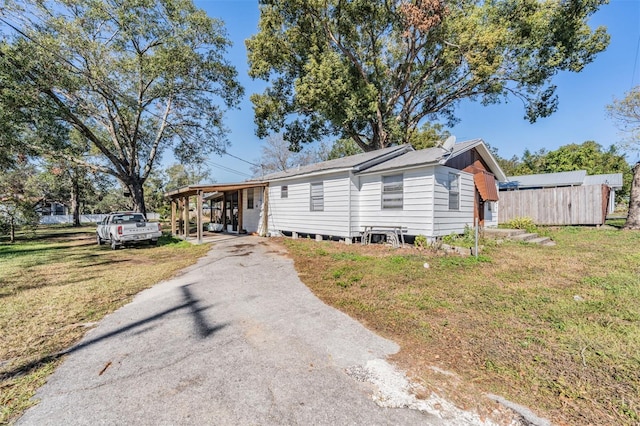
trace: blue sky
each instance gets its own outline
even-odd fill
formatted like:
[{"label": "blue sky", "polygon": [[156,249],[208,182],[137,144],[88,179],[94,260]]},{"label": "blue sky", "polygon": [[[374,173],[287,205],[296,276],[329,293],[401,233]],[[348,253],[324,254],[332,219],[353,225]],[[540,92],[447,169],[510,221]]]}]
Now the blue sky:
[{"label": "blue sky", "polygon": [[[515,98],[506,103],[486,107],[476,102],[463,101],[456,113],[460,121],[451,131],[459,141],[481,138],[497,149],[501,157],[521,156],[525,149],[536,151],[542,148],[553,150],[563,145],[593,140],[606,147],[617,142],[620,138],[619,132],[612,121],[606,117],[605,108],[615,97],[620,98],[632,87],[640,84],[640,58],[638,52],[640,41],[640,0],[610,0],[610,4],[603,6],[590,20],[592,27],[603,25],[607,27],[611,40],[609,47],[580,73],[560,73],[554,79],[559,97],[559,108],[552,116],[531,124],[524,119],[524,109],[522,103]],[[230,129],[229,138],[231,144],[227,151],[237,157],[253,162],[258,160],[263,142],[255,136],[252,107],[249,97],[252,93],[262,92],[266,86],[265,82],[251,79],[247,74],[248,65],[244,41],[257,31],[259,16],[258,2],[254,0],[194,0],[195,5],[207,11],[210,16],[222,19],[225,23],[228,34],[234,45],[229,51],[227,57],[238,70],[238,77],[246,92],[238,110],[229,111],[226,115],[226,126]],[[250,165],[233,157],[213,155],[208,163],[212,171],[211,178],[220,183],[245,180],[250,173]],[[634,162],[640,159],[640,153],[630,153],[627,160]]]}]

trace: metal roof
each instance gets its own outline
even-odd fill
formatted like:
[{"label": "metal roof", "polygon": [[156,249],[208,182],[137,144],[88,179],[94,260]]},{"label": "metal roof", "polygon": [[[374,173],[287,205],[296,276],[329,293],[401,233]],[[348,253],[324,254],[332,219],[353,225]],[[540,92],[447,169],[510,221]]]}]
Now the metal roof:
[{"label": "metal roof", "polygon": [[622,173],[610,174],[590,175],[584,170],[552,173],[515,176],[508,177],[508,182],[500,183],[500,189],[524,189],[550,187],[592,185],[605,184],[615,189],[620,189],[623,184],[623,177]]},{"label": "metal roof", "polygon": [[356,171],[362,170],[383,161],[413,150],[410,145],[404,144],[383,149],[354,155],[304,166],[282,172],[278,172],[266,175],[260,178],[261,181],[268,181],[321,172],[336,170],[352,169]]},{"label": "metal roof", "polygon": [[451,152],[441,147],[436,147],[408,152],[395,158],[379,164],[366,170],[367,173],[372,172],[378,172],[387,170],[426,165],[443,164],[448,160],[457,156],[473,148],[482,146],[479,152],[483,159],[487,162],[499,181],[504,181],[506,177],[495,160],[491,155],[481,139],[476,139],[458,143],[453,146]]},{"label": "metal roof", "polygon": [[584,185],[592,185],[605,184],[615,189],[620,189],[623,185],[623,173],[616,173],[614,174],[602,174],[596,175],[586,176],[584,180]]},{"label": "metal roof", "polygon": [[222,184],[203,184],[191,185],[184,187],[165,193],[164,196],[172,199],[175,198],[185,197],[197,195],[199,193],[207,193],[231,191],[235,191],[248,188],[269,186],[264,182],[255,181],[251,182],[246,181],[246,182]]},{"label": "metal roof", "polygon": [[517,176],[508,176],[508,182],[500,184],[500,189],[511,188],[535,188],[548,187],[571,186],[578,186],[583,184],[586,174],[586,170],[578,170],[576,171],[562,172],[541,174],[537,174]]},{"label": "metal roof", "polygon": [[409,167],[417,165],[423,165],[436,164],[450,154],[449,151],[439,147],[433,147],[409,152],[367,169],[366,172],[376,172],[404,167]]}]

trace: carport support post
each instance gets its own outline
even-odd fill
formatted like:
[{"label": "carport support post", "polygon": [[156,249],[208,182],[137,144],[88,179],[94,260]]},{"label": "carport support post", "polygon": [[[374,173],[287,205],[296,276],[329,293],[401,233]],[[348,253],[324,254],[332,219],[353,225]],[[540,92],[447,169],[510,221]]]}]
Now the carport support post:
[{"label": "carport support post", "polygon": [[176,199],[171,198],[171,233],[174,238],[177,234],[177,203]]},{"label": "carport support post", "polygon": [[243,228],[243,190],[238,190],[238,233],[240,234]]},{"label": "carport support post", "polygon": [[263,209],[262,213],[263,227],[261,237],[265,237],[269,235],[269,228],[268,230],[269,222],[268,218],[269,210],[269,187],[265,186],[263,190],[263,204],[262,209]]},{"label": "carport support post", "polygon": [[189,236],[189,198],[187,195],[184,199],[183,208],[183,215],[184,237],[184,241],[188,240]]},{"label": "carport support post", "polygon": [[198,244],[202,244],[203,238],[203,222],[202,218],[203,204],[203,196],[202,191],[199,190],[197,193],[197,202],[196,200],[197,206],[197,238]]}]

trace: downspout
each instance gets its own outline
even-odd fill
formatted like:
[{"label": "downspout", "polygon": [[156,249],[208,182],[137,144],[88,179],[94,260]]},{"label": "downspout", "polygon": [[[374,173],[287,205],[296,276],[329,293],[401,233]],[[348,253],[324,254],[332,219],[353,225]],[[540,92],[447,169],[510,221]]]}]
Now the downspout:
[{"label": "downspout", "polygon": [[262,219],[263,223],[263,227],[262,232],[260,236],[265,237],[269,236],[269,184],[263,188],[263,217]]},{"label": "downspout", "polygon": [[438,166],[433,166],[432,171],[433,169],[433,178],[431,184],[431,191],[432,199],[430,211],[431,233],[432,234],[426,238],[431,242],[435,242],[436,236],[435,237],[436,231],[436,206],[435,201],[437,178]]},{"label": "downspout", "polygon": [[348,225],[347,232],[347,238],[352,239],[351,235],[352,229],[351,227],[352,223],[352,192],[353,176],[354,176],[352,171],[349,171],[348,188],[348,216],[347,227]]}]

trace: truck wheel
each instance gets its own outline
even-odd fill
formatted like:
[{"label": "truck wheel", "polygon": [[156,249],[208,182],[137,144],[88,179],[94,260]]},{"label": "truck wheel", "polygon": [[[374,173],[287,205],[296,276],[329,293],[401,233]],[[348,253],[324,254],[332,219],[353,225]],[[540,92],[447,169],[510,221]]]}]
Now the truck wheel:
[{"label": "truck wheel", "polygon": [[158,240],[150,240],[150,245],[155,246],[158,244]]},{"label": "truck wheel", "polygon": [[99,234],[96,234],[97,240],[97,244],[100,246],[102,246],[105,242],[100,236]]},{"label": "truck wheel", "polygon": [[115,239],[115,238],[112,237],[111,242],[111,248],[112,250],[116,250],[118,249],[118,245]]}]

